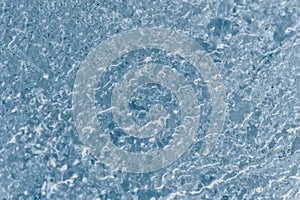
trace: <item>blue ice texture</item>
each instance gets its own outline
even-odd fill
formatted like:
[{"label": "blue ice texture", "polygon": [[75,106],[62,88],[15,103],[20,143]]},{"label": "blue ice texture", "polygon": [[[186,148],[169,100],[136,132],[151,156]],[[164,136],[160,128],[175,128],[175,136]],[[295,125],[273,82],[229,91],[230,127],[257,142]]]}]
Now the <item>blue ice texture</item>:
[{"label": "blue ice texture", "polygon": [[[48,0],[38,1],[16,0],[1,0],[0,5],[0,200],[35,199],[49,199],[148,200],[196,200],[209,199],[218,200],[283,199],[300,200],[300,2],[296,0],[189,0],[155,0],[151,1],[117,0],[110,1],[86,0]],[[196,71],[194,66],[179,55],[172,55],[163,50],[154,48],[140,49],[126,53],[113,61],[97,82],[94,105],[101,132],[110,136],[110,142],[118,148],[131,153],[146,153],[172,144],[175,129],[182,123],[181,102],[170,88],[157,83],[148,83],[131,92],[127,107],[131,114],[128,118],[139,126],[144,126],[160,114],[166,117],[162,127],[152,139],[130,136],[116,123],[112,112],[100,112],[111,107],[111,100],[114,87],[127,72],[149,62],[167,65],[186,78],[200,106],[198,133],[189,149],[174,162],[163,168],[143,173],[131,173],[120,170],[113,170],[102,162],[97,155],[79,136],[72,110],[72,96],[76,76],[87,57],[98,45],[118,34],[140,28],[157,28],[174,30],[196,41],[215,65],[225,89],[226,115],[222,130],[218,134],[213,147],[205,157],[200,155],[204,140],[209,138],[206,133],[212,121],[212,97],[201,74]]]}]

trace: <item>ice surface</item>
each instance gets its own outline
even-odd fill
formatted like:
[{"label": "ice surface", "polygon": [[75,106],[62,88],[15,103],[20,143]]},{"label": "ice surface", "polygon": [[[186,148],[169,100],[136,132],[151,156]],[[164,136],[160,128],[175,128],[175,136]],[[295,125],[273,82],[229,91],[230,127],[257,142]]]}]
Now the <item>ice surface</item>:
[{"label": "ice surface", "polygon": [[[88,0],[30,1],[4,0],[0,3],[0,193],[0,199],[180,199],[300,199],[300,148],[299,144],[300,132],[300,5],[298,0],[245,1],[239,0],[220,1],[216,0],[132,1],[102,1]],[[98,45],[116,34],[133,29],[151,27],[175,30],[197,41],[213,60],[221,76],[220,78],[225,87],[227,109],[225,123],[213,148],[207,156],[201,156],[201,152],[211,120],[207,116],[212,116],[212,105],[210,93],[200,74],[196,73],[193,67],[181,57],[170,55],[166,52],[155,49],[146,49],[129,53],[115,60],[99,81],[96,91],[96,101],[94,105],[99,110],[111,109],[108,99],[112,94],[114,83],[119,81],[126,69],[153,62],[172,66],[182,73],[186,72],[186,81],[192,85],[201,109],[199,120],[200,124],[197,137],[186,153],[170,165],[157,171],[144,173],[128,173],[120,171],[114,171],[95,156],[91,147],[84,145],[78,134],[72,112],[72,102],[73,88],[77,73],[90,52]],[[162,110],[157,105],[165,105],[163,116],[168,116],[164,130],[151,140],[130,138],[117,129],[117,134],[111,135],[111,140],[115,146],[134,153],[145,152],[162,148],[172,141],[175,126],[181,122],[180,102],[168,88],[148,85],[138,89],[130,97],[133,115],[131,119],[141,124],[153,119],[147,114]],[[114,128],[110,120],[114,116],[98,113],[99,127]],[[153,91],[153,97],[144,95]],[[156,103],[148,107],[147,101]],[[137,96],[144,101],[135,100]]]}]

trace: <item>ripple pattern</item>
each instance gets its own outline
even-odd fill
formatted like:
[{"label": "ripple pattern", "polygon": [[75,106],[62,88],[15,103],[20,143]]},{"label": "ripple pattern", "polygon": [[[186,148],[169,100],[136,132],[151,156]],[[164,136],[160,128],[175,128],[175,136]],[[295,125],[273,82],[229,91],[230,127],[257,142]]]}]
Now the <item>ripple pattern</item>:
[{"label": "ripple pattern", "polygon": [[[114,170],[120,170],[126,172],[141,173],[158,170],[167,166],[175,161],[185,153],[199,135],[202,141],[199,156],[206,156],[212,148],[223,125],[225,114],[224,89],[218,71],[198,43],[182,34],[173,30],[156,28],[146,28],[128,31],[116,35],[96,47],[88,56],[79,70],[75,81],[73,95],[73,112],[78,132],[83,142],[92,149],[99,160]],[[130,63],[132,57],[124,64],[118,64],[118,59],[134,53],[138,55],[139,51],[148,53],[165,52],[165,56],[180,61],[171,63],[165,62],[163,58],[153,59],[149,55],[143,61]],[[207,130],[202,128],[203,122],[210,122]]]}]

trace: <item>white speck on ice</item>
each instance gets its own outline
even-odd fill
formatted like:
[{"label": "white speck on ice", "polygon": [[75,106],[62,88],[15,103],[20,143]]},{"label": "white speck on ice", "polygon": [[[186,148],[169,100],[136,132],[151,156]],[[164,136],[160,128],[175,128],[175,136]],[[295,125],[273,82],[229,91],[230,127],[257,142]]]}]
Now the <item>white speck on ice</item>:
[{"label": "white speck on ice", "polygon": [[152,58],[150,57],[146,57],[144,60],[145,63],[151,62],[152,60]]},{"label": "white speck on ice", "polygon": [[48,80],[49,78],[49,74],[44,74],[43,77],[44,78]]},{"label": "white speck on ice", "polygon": [[62,172],[67,170],[68,168],[67,164],[64,164],[59,170]]},{"label": "white speck on ice", "polygon": [[56,162],[55,158],[51,157],[49,163],[51,166],[56,167]]}]

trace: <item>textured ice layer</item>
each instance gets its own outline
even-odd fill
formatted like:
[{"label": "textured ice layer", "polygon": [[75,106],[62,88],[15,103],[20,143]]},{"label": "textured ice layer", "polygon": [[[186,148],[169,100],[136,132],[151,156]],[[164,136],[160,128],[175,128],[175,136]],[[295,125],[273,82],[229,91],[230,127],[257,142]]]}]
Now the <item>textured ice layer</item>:
[{"label": "textured ice layer", "polygon": [[[62,1],[17,1],[5,0],[0,2],[0,185],[0,199],[7,199],[224,199],[300,199],[300,193],[300,86],[300,29],[300,13],[299,2],[295,0],[247,1],[150,1],[146,2],[132,1],[78,1],[74,0]],[[99,160],[82,142],[78,135],[72,114],[72,91],[78,70],[89,53],[100,43],[116,34],[133,29],[151,27],[165,28],[175,30],[197,41],[210,56],[221,74],[226,94],[227,110],[225,124],[213,149],[206,157],[198,156],[202,143],[196,141],[201,139],[201,133],[185,154],[169,166],[153,172],[137,174],[113,171]],[[145,85],[130,96],[131,106],[133,113],[132,120],[142,125],[158,113],[165,117],[171,109],[164,104],[178,108],[180,102],[168,88],[150,85]],[[169,116],[172,121],[166,122],[166,138],[158,136],[159,143],[144,142],[140,138],[135,147],[132,140],[122,140],[122,134],[110,138],[117,147],[134,152],[160,148],[167,144],[172,136],[174,124],[179,123],[181,115],[180,111]],[[163,64],[180,63],[179,67],[191,68],[178,57],[169,58],[167,53],[152,49],[145,52],[139,51],[115,61],[114,65],[120,67],[140,62],[142,55],[159,61]],[[210,115],[210,96],[205,84],[198,83],[204,107],[203,115]],[[101,96],[106,93],[102,86],[97,88],[95,106],[106,105]],[[199,130],[205,131],[209,125],[210,119],[200,118],[203,123]],[[114,71],[109,69],[103,79],[109,80]],[[157,95],[143,95],[150,92]],[[136,102],[136,96],[143,100]],[[163,105],[168,109],[163,109],[158,105]],[[104,84],[99,80],[98,87]],[[98,115],[98,120],[104,116]],[[147,107],[147,100],[151,105]]]}]

